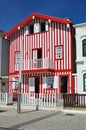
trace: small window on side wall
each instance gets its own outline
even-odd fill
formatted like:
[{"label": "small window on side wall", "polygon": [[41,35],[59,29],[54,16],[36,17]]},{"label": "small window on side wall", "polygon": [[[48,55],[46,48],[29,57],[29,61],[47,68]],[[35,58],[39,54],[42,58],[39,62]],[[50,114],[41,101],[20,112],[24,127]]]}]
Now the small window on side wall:
[{"label": "small window on side wall", "polygon": [[83,76],[83,88],[84,86],[83,90],[86,91],[86,72]]},{"label": "small window on side wall", "polygon": [[57,48],[56,46],[56,60],[58,58],[62,58],[62,46],[58,46]]},{"label": "small window on side wall", "polygon": [[86,40],[85,38],[82,42],[82,46],[83,50],[82,49],[83,53],[83,57],[86,57]]},{"label": "small window on side wall", "polygon": [[16,58],[15,56],[16,60],[15,58],[17,64],[18,63],[20,62],[20,52],[16,52]]}]

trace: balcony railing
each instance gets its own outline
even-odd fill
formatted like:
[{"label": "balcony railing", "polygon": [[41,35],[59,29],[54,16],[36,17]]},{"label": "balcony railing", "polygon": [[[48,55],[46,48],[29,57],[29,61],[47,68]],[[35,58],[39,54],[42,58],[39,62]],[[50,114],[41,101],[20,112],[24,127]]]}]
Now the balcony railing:
[{"label": "balcony railing", "polygon": [[[54,60],[52,59],[46,58],[44,59],[39,59],[35,60],[31,59],[32,60],[26,60],[22,62],[22,70],[30,70],[43,69],[54,69]],[[21,63],[16,63],[15,66],[15,71],[18,71],[19,69],[19,64]]]}]

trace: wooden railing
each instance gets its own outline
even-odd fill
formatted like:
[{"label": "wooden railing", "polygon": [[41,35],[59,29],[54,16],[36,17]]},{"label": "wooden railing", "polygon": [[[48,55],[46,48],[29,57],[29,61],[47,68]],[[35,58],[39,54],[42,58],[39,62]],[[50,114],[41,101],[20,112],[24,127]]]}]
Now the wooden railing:
[{"label": "wooden railing", "polygon": [[63,98],[64,102],[63,100],[64,104],[64,108],[67,107],[86,107],[86,94],[63,94]]}]

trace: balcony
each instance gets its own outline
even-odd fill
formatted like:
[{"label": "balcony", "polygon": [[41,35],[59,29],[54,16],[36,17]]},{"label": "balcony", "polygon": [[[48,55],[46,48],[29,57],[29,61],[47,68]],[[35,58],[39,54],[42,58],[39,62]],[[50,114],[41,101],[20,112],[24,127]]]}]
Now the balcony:
[{"label": "balcony", "polygon": [[[54,68],[54,60],[52,59],[46,58],[44,59],[37,59],[35,62],[33,59],[29,60],[26,60],[22,62],[22,68],[23,72],[25,70],[36,70],[45,69],[49,69],[53,70]],[[19,63],[16,63],[15,66],[15,71],[19,71]]]}]

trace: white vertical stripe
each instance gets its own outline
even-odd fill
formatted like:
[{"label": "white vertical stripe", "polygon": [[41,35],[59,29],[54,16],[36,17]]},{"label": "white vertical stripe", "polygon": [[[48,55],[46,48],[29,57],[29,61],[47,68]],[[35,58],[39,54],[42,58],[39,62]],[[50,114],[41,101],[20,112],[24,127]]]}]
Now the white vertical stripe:
[{"label": "white vertical stripe", "polygon": [[46,45],[47,47],[46,42],[46,32],[44,35],[44,46],[45,44],[44,48],[45,58],[46,56]]},{"label": "white vertical stripe", "polygon": [[49,42],[50,46],[50,59],[51,59],[52,52],[51,54],[52,51],[51,46],[51,26],[52,26],[50,22],[50,44]]},{"label": "white vertical stripe", "polygon": [[58,60],[58,70],[60,70],[60,60]]},{"label": "white vertical stripe", "polygon": [[65,61],[66,63],[65,59],[66,61],[65,56],[65,49],[66,45],[65,40],[65,23],[64,25],[64,70],[65,68]]},{"label": "white vertical stripe", "polygon": [[[23,47],[23,57],[24,57],[23,61],[24,59],[23,64],[24,62],[23,66],[24,68],[23,69],[25,70],[25,40],[24,38]],[[26,37],[25,36],[25,38],[26,38]]]},{"label": "white vertical stripe", "polygon": [[56,25],[56,21],[55,23],[55,45],[57,45],[57,41],[56,38],[57,40],[56,33],[57,30]]},{"label": "white vertical stripe", "polygon": [[39,33],[38,36],[38,48],[40,48],[39,37]]},{"label": "white vertical stripe", "polygon": [[36,44],[36,34],[34,34],[35,36],[35,49],[37,47]]},{"label": "white vertical stripe", "polygon": [[60,45],[60,37],[59,26],[60,23],[58,23],[58,45]]},{"label": "white vertical stripe", "polygon": [[66,28],[66,60],[67,58],[66,63],[67,63],[66,66],[67,64],[66,69],[68,69],[68,51],[69,53],[68,46],[68,36],[67,25]]},{"label": "white vertical stripe", "polygon": [[39,34],[40,36],[40,47],[42,47],[41,38],[41,34]]},{"label": "white vertical stripe", "polygon": [[71,48],[72,50],[71,45],[71,39],[70,34],[71,36],[70,31],[70,27],[69,30],[69,69],[71,69]]},{"label": "white vertical stripe", "polygon": [[62,41],[63,43],[62,37],[63,39],[62,30],[63,32],[62,27],[62,23],[61,26],[61,44],[60,42],[61,46],[63,44]]},{"label": "white vertical stripe", "polygon": [[63,60],[61,60],[61,69],[63,69]]}]

